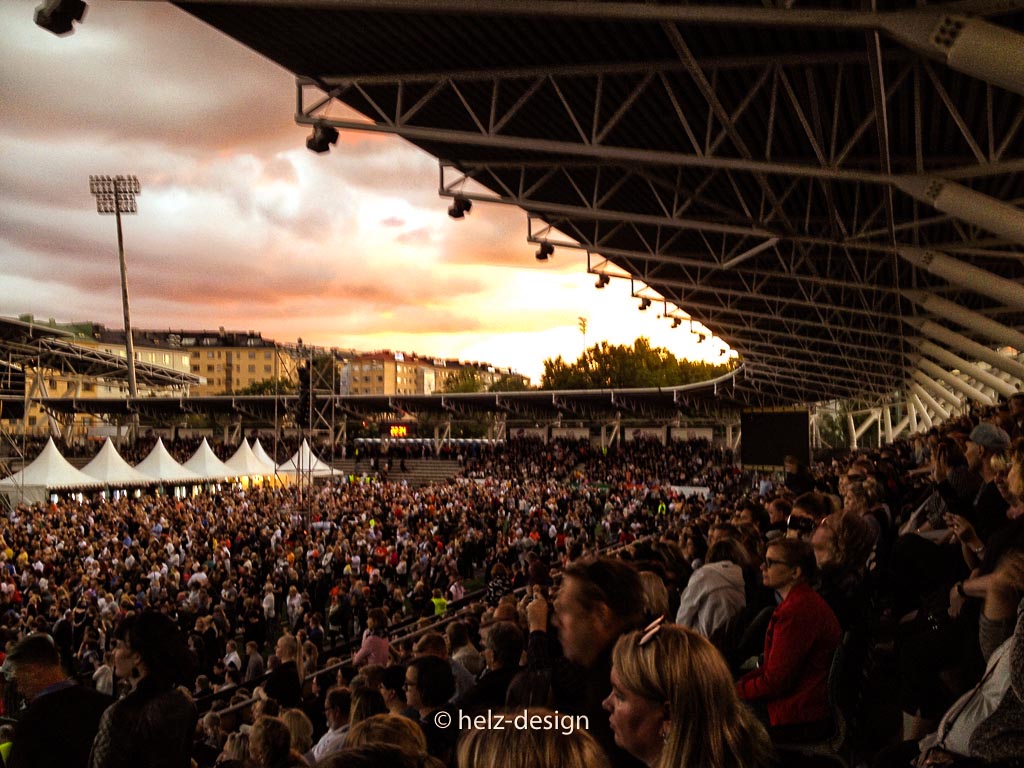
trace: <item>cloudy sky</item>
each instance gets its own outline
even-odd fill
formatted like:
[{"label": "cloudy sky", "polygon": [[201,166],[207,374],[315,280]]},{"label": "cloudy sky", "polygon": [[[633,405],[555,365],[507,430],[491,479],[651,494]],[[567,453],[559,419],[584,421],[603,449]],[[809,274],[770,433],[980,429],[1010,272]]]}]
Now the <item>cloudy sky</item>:
[{"label": "cloudy sky", "polygon": [[582,251],[560,249],[546,265],[535,262],[524,213],[503,205],[479,205],[461,222],[445,215],[449,201],[437,195],[437,161],[395,137],[347,132],[329,154],[317,156],[305,149],[306,128],[294,124],[294,83],[289,73],[171,5],[94,0],[75,33],[61,39],[33,25],[33,10],[40,0],[6,0],[0,4],[0,147],[0,315],[122,323],[114,218],[97,214],[88,186],[89,174],[135,174],[140,178],[139,214],[123,220],[134,325],[143,328],[259,330],[268,338],[366,350],[389,349],[510,366],[538,381],[546,357],[577,358],[584,346],[577,318],[588,318],[587,346],[601,340],[625,344],[642,335],[682,357],[701,357],[695,338],[657,318],[658,306],[640,314],[627,281],[615,280],[605,291],[595,291]]}]

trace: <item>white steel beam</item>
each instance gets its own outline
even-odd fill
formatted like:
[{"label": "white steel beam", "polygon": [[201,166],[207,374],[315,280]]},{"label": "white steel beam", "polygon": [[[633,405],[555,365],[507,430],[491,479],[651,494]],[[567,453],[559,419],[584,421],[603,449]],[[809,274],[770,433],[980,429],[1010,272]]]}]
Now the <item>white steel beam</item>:
[{"label": "white steel beam", "polygon": [[998,276],[988,271],[953,258],[940,251],[903,247],[897,249],[898,254],[909,263],[932,274],[942,277],[955,285],[961,286],[995,299],[1009,307],[1024,309],[1024,284]]},{"label": "white steel beam", "polygon": [[[910,402],[907,404],[915,410],[915,421],[918,419],[923,422],[926,429],[930,429],[934,422],[916,393],[910,393],[909,397]],[[916,423],[913,431],[917,431]]]},{"label": "white steel beam", "polygon": [[951,372],[925,358],[921,358],[917,362],[918,368],[926,374],[944,382],[967,397],[984,405],[994,405],[996,401],[976,387],[969,384]]},{"label": "white steel beam", "polygon": [[1024,37],[1012,30],[995,25],[982,19],[930,10],[885,14],[881,16],[882,28],[892,37],[925,56],[942,62],[953,69],[1019,94],[1024,94]]},{"label": "white steel beam", "polygon": [[[1024,210],[943,178],[928,176],[893,176],[897,188],[914,198],[964,222],[971,223],[1016,243],[1024,244]],[[1017,58],[1024,66],[1024,56],[1018,54]]]},{"label": "white steel beam", "polygon": [[919,318],[907,318],[906,322],[928,336],[938,341],[967,353],[974,358],[988,363],[995,368],[1004,371],[1019,380],[1024,380],[1024,364],[1012,358],[929,320],[923,320]]},{"label": "white steel beam", "polygon": [[1024,333],[934,294],[918,290],[903,290],[902,295],[935,316],[951,320],[999,343],[1011,346],[1019,350],[1024,350]]},{"label": "white steel beam", "polygon": [[971,362],[927,340],[921,340],[918,345],[919,350],[941,362],[963,372],[979,383],[990,388],[1000,395],[1008,398],[1016,392],[1017,388]]},{"label": "white steel beam", "polygon": [[907,403],[907,414],[898,423],[893,426],[893,432],[894,438],[898,438],[902,433],[905,430],[909,429],[911,420],[910,417],[910,410],[911,404]]},{"label": "white steel beam", "polygon": [[918,431],[917,407],[913,401],[908,401],[907,405],[908,415],[907,417],[909,421],[911,431],[915,433]]},{"label": "white steel beam", "polygon": [[944,407],[927,392],[916,382],[911,382],[910,387],[911,393],[915,400],[919,405],[920,410],[924,413],[926,405],[935,414],[947,421],[950,417],[950,411]]},{"label": "white steel beam", "polygon": [[921,370],[914,370],[911,375],[918,383],[938,397],[950,403],[954,408],[959,409],[963,406],[963,402],[955,394],[950,392]]},{"label": "white steel beam", "polygon": [[863,435],[873,424],[879,420],[881,413],[881,409],[872,409],[869,415],[855,431],[854,434],[855,438],[859,440]]}]

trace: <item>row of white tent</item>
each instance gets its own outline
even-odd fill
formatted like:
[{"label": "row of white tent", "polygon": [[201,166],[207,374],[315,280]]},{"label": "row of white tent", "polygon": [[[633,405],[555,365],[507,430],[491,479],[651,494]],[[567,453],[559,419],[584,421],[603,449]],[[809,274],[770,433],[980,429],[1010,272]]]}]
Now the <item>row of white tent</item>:
[{"label": "row of white tent", "polygon": [[133,467],[118,452],[108,437],[99,453],[80,470],[65,460],[51,438],[36,458],[20,471],[0,480],[0,491],[20,490],[18,496],[28,501],[45,499],[49,492],[72,489],[125,488],[160,484],[193,485],[239,478],[306,475],[327,476],[339,473],[317,457],[305,440],[289,461],[277,466],[257,439],[251,448],[245,439],[231,458],[224,462],[216,456],[205,438],[192,457],[182,464],[174,459],[160,438],[146,458]]}]

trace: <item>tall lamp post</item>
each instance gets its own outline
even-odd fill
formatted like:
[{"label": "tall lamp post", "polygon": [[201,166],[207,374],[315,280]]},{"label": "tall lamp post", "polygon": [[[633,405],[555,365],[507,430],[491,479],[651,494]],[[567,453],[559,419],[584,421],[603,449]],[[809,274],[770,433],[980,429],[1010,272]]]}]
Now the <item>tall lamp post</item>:
[{"label": "tall lamp post", "polygon": [[137,176],[105,176],[90,175],[90,193],[96,196],[98,213],[105,215],[114,214],[116,219],[117,237],[121,284],[129,386],[129,394],[132,399],[138,397],[132,330],[121,219],[121,214],[136,214],[137,210],[135,195],[141,191]]}]

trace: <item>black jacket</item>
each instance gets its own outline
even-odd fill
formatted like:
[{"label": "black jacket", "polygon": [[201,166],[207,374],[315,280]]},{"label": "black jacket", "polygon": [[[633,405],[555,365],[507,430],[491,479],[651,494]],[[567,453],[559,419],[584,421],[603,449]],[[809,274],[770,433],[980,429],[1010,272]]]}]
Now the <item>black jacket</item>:
[{"label": "black jacket", "polygon": [[90,759],[90,768],[189,768],[191,761],[191,748],[198,718],[196,708],[188,697],[176,688],[162,688],[147,678],[142,679],[131,693],[108,708],[102,717]]}]

